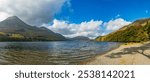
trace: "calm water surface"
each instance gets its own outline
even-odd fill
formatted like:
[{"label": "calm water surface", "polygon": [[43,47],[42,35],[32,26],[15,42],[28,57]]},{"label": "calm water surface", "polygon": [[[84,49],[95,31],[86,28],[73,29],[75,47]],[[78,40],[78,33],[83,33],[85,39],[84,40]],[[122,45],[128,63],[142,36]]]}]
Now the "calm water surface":
[{"label": "calm water surface", "polygon": [[120,44],[121,43],[109,42],[103,42],[85,41],[59,41],[55,42],[0,42],[0,64],[18,65],[22,64],[25,65],[62,65],[73,65],[78,64],[81,62],[83,62],[93,57],[98,54],[105,52],[119,46]]}]

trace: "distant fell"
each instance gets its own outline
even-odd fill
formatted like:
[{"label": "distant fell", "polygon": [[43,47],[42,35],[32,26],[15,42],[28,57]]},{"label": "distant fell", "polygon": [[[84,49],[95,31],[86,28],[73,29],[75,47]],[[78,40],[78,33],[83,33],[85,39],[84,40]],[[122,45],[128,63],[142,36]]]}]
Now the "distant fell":
[{"label": "distant fell", "polygon": [[83,36],[79,36],[75,37],[69,39],[71,40],[91,40],[87,37]]}]

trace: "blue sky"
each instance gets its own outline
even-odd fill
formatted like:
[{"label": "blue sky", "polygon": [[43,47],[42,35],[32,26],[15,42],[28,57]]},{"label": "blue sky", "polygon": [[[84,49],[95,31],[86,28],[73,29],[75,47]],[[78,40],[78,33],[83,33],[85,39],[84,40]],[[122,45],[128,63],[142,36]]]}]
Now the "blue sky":
[{"label": "blue sky", "polygon": [[86,36],[91,38],[95,38],[98,36],[102,36],[110,33],[117,30],[122,27],[129,24],[138,19],[147,18],[149,18],[150,16],[150,0],[70,0],[69,6],[64,5],[64,6],[59,14],[55,15],[55,19],[52,23],[52,25],[48,26],[47,27],[55,32],[61,33],[62,34],[67,37],[82,36]]},{"label": "blue sky", "polygon": [[128,21],[135,21],[137,19],[141,18],[145,18],[150,17],[150,0],[71,0],[71,7],[72,11],[68,10],[64,8],[62,11],[62,13],[56,16],[57,19],[66,20],[68,20],[75,23],[79,23],[83,21],[88,21],[92,19],[97,20],[110,21],[108,20],[115,19],[117,15],[120,15],[120,17]]}]

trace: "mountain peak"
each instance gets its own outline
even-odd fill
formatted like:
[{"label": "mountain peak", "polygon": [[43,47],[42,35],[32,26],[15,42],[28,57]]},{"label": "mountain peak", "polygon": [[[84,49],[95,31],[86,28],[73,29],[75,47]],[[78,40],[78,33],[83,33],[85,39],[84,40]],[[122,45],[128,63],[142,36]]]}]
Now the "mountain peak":
[{"label": "mountain peak", "polygon": [[14,20],[12,21],[16,20],[14,21],[19,20],[20,22],[21,18],[20,20],[17,16],[10,16],[12,17],[8,17],[8,18],[4,20]]},{"label": "mountain peak", "polygon": [[12,16],[10,17],[7,18],[16,18],[20,19],[16,16]]},{"label": "mountain peak", "polygon": [[10,17],[9,17],[1,22],[1,25],[6,26],[15,26],[13,25],[18,26],[24,26],[28,25],[21,20],[21,19],[16,16],[12,16]]}]

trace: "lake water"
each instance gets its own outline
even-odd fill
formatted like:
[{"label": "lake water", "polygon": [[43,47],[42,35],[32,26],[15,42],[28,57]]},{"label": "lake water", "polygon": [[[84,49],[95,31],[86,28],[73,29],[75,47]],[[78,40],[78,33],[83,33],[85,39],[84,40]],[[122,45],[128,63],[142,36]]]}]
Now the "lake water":
[{"label": "lake water", "polygon": [[0,42],[0,64],[11,65],[75,65],[85,61],[97,55],[98,54],[103,53],[112,49],[120,45],[120,43],[110,42],[103,42],[85,41],[57,41],[55,42]]}]

